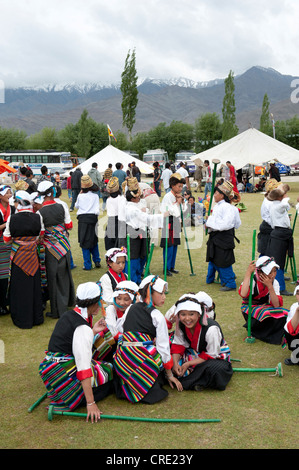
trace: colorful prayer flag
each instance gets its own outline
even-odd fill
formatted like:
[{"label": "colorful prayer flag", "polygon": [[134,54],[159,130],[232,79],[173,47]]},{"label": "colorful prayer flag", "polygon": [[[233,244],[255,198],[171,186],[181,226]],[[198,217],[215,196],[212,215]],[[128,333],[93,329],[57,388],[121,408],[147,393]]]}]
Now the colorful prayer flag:
[{"label": "colorful prayer flag", "polygon": [[109,137],[112,137],[116,142],[117,140],[114,135],[109,125],[107,124],[108,131]]}]

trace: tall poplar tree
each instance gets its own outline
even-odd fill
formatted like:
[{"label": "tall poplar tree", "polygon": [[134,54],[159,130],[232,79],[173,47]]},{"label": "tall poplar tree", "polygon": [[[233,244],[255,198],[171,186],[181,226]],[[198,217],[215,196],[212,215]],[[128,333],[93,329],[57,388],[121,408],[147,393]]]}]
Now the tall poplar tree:
[{"label": "tall poplar tree", "polygon": [[225,80],[225,95],[223,101],[222,114],[223,118],[222,135],[222,140],[225,141],[237,135],[238,131],[238,128],[235,123],[236,122],[235,115],[236,108],[235,105],[235,98],[234,94],[235,90],[234,79],[234,75],[232,71],[230,71],[228,76]]},{"label": "tall poplar tree", "polygon": [[135,48],[132,53],[129,51],[126,58],[125,65],[123,72],[121,76],[122,79],[121,84],[122,102],[123,126],[127,128],[129,135],[129,139],[131,143],[132,139],[132,131],[135,121],[136,108],[138,103],[137,77],[136,64],[136,59]]},{"label": "tall poplar tree", "polygon": [[270,111],[269,113],[270,102],[266,92],[264,96],[262,106],[262,110],[260,118],[260,131],[268,135],[271,135],[272,129],[271,130]]}]

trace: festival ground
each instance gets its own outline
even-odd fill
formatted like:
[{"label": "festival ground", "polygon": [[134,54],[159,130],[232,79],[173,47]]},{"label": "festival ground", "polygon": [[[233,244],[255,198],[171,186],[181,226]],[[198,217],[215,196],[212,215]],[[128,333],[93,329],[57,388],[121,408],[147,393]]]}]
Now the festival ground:
[{"label": "festival ground", "polygon": [[[274,376],[273,372],[235,372],[225,391],[187,391],[180,393],[168,387],[170,397],[155,405],[132,404],[118,400],[112,394],[98,405],[103,414],[157,418],[183,418],[220,419],[220,422],[196,424],[192,423],[152,423],[103,419],[99,424],[88,424],[81,418],[56,416],[51,422],[47,416],[47,399],[30,414],[27,409],[46,391],[37,371],[56,321],[45,317],[44,325],[28,330],[21,330],[13,326],[10,316],[0,317],[0,340],[5,352],[0,368],[2,406],[0,412],[1,425],[0,436],[2,449],[198,449],[298,449],[298,387],[299,367],[284,366],[283,362],[289,355],[288,350],[258,341],[249,344],[243,340],[247,335],[240,309],[241,299],[235,291],[220,293],[220,284],[205,285],[207,266],[205,260],[207,236],[203,235],[202,247],[194,248],[190,239],[190,252],[195,276],[191,276],[188,254],[183,245],[179,248],[176,267],[181,272],[168,278],[169,288],[165,304],[160,310],[164,313],[183,293],[203,290],[212,297],[216,305],[216,314],[232,353],[232,358],[242,362],[232,362],[233,368],[275,368],[280,361],[283,365],[283,377]],[[236,234],[240,241],[235,250],[236,262],[234,267],[239,287],[251,257],[253,230],[258,228],[261,221],[260,211],[263,194],[241,194],[247,210],[241,213],[242,224]],[[77,239],[77,220],[75,211],[71,213],[74,226],[70,236],[73,257],[77,268],[72,271],[75,286],[88,280],[97,281],[106,270],[104,259],[105,250],[103,240],[99,243],[103,267],[87,272],[82,270],[82,256]],[[163,276],[162,259],[162,248],[156,247],[152,258],[151,273]],[[287,181],[291,188],[290,200],[295,203],[299,194],[299,182],[291,177]],[[296,260],[299,264],[299,227],[295,227],[294,237]],[[284,297],[284,304],[288,309],[294,301],[295,297]],[[294,284],[287,280],[287,289],[293,292]],[[67,202],[67,192],[63,191],[63,199]],[[80,407],[77,411],[85,413],[87,409]],[[292,222],[296,211],[292,207]],[[193,193],[198,196],[204,193]]]}]

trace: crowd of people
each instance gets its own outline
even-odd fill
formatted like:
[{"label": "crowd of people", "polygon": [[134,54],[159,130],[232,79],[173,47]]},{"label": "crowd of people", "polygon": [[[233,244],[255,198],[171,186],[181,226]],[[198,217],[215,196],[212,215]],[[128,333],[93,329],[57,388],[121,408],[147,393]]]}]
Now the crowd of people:
[{"label": "crowd of people", "polygon": [[[95,163],[86,175],[78,168],[74,170],[67,185],[71,208],[61,198],[61,186],[48,178],[45,169],[34,188],[26,178],[20,178],[13,189],[8,185],[0,186],[0,315],[10,314],[13,323],[17,328],[28,329],[43,323],[46,304],[51,306],[46,316],[57,320],[39,371],[52,404],[58,409],[71,411],[81,404],[87,406],[87,420],[96,421],[100,419],[99,401],[111,393],[130,402],[156,403],[168,395],[165,384],[180,391],[210,389],[225,390],[233,374],[230,358],[230,350],[216,317],[214,300],[205,292],[191,293],[186,289],[164,316],[161,311],[168,288],[167,277],[180,274],[176,267],[177,250],[180,245],[183,222],[189,218],[195,227],[202,226],[208,236],[206,258],[208,265],[206,284],[215,283],[217,273],[221,282],[220,292],[237,291],[234,269],[235,232],[241,225],[240,212],[235,204],[240,199],[233,166],[228,162],[229,173],[213,187],[213,208],[208,214],[198,209],[183,164],[175,173],[167,165],[163,172],[154,164],[153,185],[142,182],[139,168],[133,163],[125,173],[120,163],[113,172],[111,163],[102,176]],[[245,328],[251,315],[253,337],[271,344],[287,344],[292,356],[284,362],[288,365],[299,364],[294,355],[296,341],[299,337],[299,285],[295,290],[296,301],[288,311],[283,305],[283,295],[292,295],[285,289],[284,270],[287,256],[294,257],[293,237],[288,214],[290,207],[288,195],[289,187],[272,177],[265,184],[265,195],[261,208],[261,223],[258,236],[259,259],[250,263],[238,291]],[[106,271],[97,282],[85,282],[75,288],[72,276],[73,261],[69,233],[73,226],[70,212],[76,210],[78,225],[78,242],[82,252],[84,271],[102,267],[96,227],[100,213],[104,209],[108,212],[104,243]],[[162,248],[164,279],[146,272],[151,243]],[[204,199],[212,190],[210,164],[205,160],[208,178]],[[102,317],[93,324],[93,317],[100,313]],[[166,194],[161,198],[161,180]]]}]

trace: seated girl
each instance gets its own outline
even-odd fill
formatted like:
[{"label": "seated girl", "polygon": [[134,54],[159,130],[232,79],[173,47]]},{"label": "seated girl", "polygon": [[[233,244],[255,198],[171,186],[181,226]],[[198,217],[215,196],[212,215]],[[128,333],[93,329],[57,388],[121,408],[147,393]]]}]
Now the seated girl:
[{"label": "seated girl", "polygon": [[72,411],[80,405],[87,405],[87,422],[90,417],[92,422],[100,419],[100,411],[96,403],[112,392],[112,364],[94,359],[93,348],[94,336],[106,330],[106,324],[103,317],[92,326],[92,317],[98,314],[100,309],[99,303],[101,299],[101,287],[93,282],[87,282],[78,286],[77,290],[76,307],[64,313],[57,322],[50,339],[46,356],[39,367],[39,373],[47,389],[50,400],[56,410],[67,411]]},{"label": "seated girl", "polygon": [[295,364],[299,365],[298,347],[299,343],[299,285],[297,285],[294,291],[294,295],[296,296],[296,301],[291,307],[284,327],[285,331],[285,339],[287,343],[288,348],[291,352],[291,357],[284,360],[285,365],[295,365]]},{"label": "seated girl", "polygon": [[184,294],[176,303],[176,308],[175,313],[177,317],[176,328],[171,347],[171,351],[173,359],[173,372],[179,378],[184,390],[193,390],[200,391],[207,388],[221,390],[225,389],[232,376],[233,372],[230,361],[230,351],[224,339],[223,334],[219,325],[216,321],[207,316],[204,305],[201,303],[195,294]]},{"label": "seated girl", "polygon": [[140,283],[139,290],[141,301],[129,306],[125,313],[119,321],[118,326],[122,334],[119,338],[118,345],[114,358],[114,366],[115,372],[114,376],[116,396],[120,398],[124,398],[133,403],[140,402],[151,404],[155,403],[167,397],[169,392],[162,388],[165,383],[164,372],[171,387],[176,386],[178,390],[182,390],[181,384],[173,375],[171,370],[173,365],[170,350],[168,331],[164,316],[157,308],[163,305],[165,301],[165,291],[167,287],[167,283],[157,276],[149,275]]},{"label": "seated girl", "polygon": [[116,341],[118,340],[119,332],[118,325],[118,321],[124,314],[126,310],[131,304],[135,304],[137,300],[139,286],[137,284],[131,281],[121,281],[115,288],[112,295],[113,299],[113,304],[109,305],[106,309],[105,318],[107,326]]},{"label": "seated girl", "polygon": [[242,298],[242,303],[241,310],[246,323],[243,327],[248,328],[248,306],[250,290],[250,282],[251,274],[254,273],[253,280],[252,291],[251,330],[252,336],[262,341],[272,344],[281,344],[284,333],[284,327],[288,311],[283,305],[283,299],[281,295],[278,281],[275,279],[276,271],[280,267],[275,263],[274,259],[267,256],[261,256],[256,262],[252,261],[248,267],[243,281],[239,289],[239,294]]},{"label": "seated girl", "polygon": [[113,303],[113,293],[118,283],[127,280],[127,276],[124,272],[127,256],[127,252],[126,248],[123,247],[119,248],[112,248],[107,251],[105,255],[108,268],[108,271],[100,278],[100,282],[103,290],[103,301],[109,305]]}]

